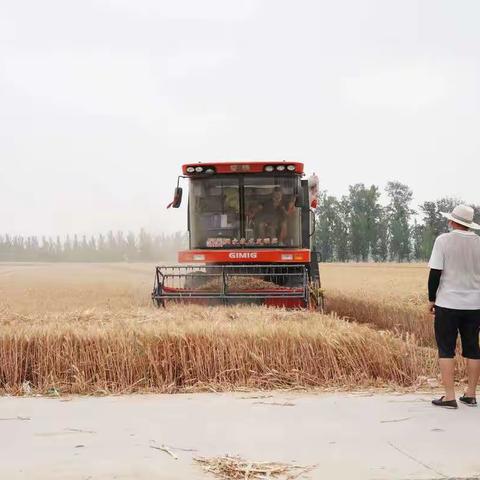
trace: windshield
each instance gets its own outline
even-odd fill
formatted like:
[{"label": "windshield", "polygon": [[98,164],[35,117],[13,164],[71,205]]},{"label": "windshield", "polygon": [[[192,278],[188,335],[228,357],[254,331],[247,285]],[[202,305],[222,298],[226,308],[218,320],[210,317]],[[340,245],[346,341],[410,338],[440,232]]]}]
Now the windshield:
[{"label": "windshield", "polygon": [[192,248],[223,247],[231,244],[233,239],[240,239],[240,212],[239,183],[237,178],[227,178],[218,177],[205,179],[192,179],[190,186],[189,206],[191,242]]},{"label": "windshield", "polygon": [[245,212],[246,222],[246,235],[247,241],[266,246],[272,245],[296,247],[300,246],[300,209],[294,206],[298,181],[297,177],[282,178],[268,177],[253,177],[245,176],[244,183]]},{"label": "windshield", "polygon": [[232,178],[218,176],[207,178],[191,179],[189,199],[189,208],[191,248],[209,248],[276,247],[299,247],[301,236],[300,208],[295,207],[295,198],[299,181],[298,176],[284,177],[243,175],[245,176]]}]

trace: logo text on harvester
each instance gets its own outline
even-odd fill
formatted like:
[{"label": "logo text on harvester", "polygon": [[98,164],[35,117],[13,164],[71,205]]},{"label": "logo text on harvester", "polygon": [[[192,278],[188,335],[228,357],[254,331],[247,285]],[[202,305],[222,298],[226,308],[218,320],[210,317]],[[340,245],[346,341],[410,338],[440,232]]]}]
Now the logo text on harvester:
[{"label": "logo text on harvester", "polygon": [[230,252],[229,254],[229,258],[232,259],[256,259],[257,257],[257,252]]}]

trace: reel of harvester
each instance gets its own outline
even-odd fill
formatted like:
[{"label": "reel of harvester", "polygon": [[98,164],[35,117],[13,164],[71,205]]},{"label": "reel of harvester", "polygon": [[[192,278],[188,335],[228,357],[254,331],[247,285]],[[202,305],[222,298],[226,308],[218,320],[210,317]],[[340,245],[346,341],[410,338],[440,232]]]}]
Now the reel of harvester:
[{"label": "reel of harvester", "polygon": [[165,307],[169,303],[185,303],[205,305],[229,305],[252,304],[291,308],[322,308],[323,300],[320,289],[310,282],[309,273],[306,265],[299,265],[219,265],[197,266],[157,266],[156,271],[152,299],[156,305]]}]

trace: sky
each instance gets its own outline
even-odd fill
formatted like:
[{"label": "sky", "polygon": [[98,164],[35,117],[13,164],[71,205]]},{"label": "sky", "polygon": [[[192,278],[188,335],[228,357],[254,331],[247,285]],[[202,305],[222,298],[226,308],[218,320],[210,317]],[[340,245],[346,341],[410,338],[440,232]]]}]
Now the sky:
[{"label": "sky", "polygon": [[229,160],[293,160],[303,162],[308,173],[317,172],[321,187],[338,196],[347,193],[348,185],[360,182],[384,187],[389,180],[399,180],[413,188],[416,203],[451,195],[479,205],[480,149],[480,2],[473,0],[310,0],[168,0],[0,0],[0,233],[32,235],[92,234],[110,230],[168,232],[186,229],[186,209],[166,210],[182,163]]}]

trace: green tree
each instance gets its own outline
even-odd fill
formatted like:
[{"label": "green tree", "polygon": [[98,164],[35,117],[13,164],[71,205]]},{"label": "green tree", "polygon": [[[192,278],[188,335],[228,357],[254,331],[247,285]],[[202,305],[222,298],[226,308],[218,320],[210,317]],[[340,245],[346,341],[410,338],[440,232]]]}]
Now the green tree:
[{"label": "green tree", "polygon": [[421,245],[419,248],[420,259],[427,260],[431,253],[435,239],[441,234],[448,231],[448,224],[446,220],[441,214],[443,212],[451,212],[456,205],[463,203],[461,199],[447,197],[443,197],[435,201],[427,201],[421,204],[419,207],[422,213],[423,228]]},{"label": "green tree", "polygon": [[425,225],[422,223],[418,223],[415,219],[412,229],[413,254],[412,255],[414,260],[425,260],[424,244],[425,230]]},{"label": "green tree", "polygon": [[377,243],[378,235],[379,218],[382,210],[379,201],[380,193],[377,186],[372,185],[367,189],[363,183],[359,183],[349,187],[348,205],[349,209],[349,214],[348,216],[349,224],[350,246],[351,254],[356,261],[367,261],[374,251]]},{"label": "green tree", "polygon": [[152,236],[142,228],[139,235],[138,249],[139,251],[139,259],[142,261],[149,261],[154,260]]},{"label": "green tree", "polygon": [[386,208],[389,231],[389,246],[390,258],[397,261],[402,262],[409,260],[412,248],[411,241],[411,233],[410,220],[415,211],[410,208],[413,197],[413,193],[408,186],[397,181],[393,181],[387,183],[386,192],[389,198],[389,203]]},{"label": "green tree", "polygon": [[134,261],[137,257],[137,252],[135,236],[133,232],[129,231],[127,235],[126,242],[126,260],[130,262]]},{"label": "green tree", "polygon": [[335,248],[335,260],[342,262],[345,262],[351,259],[351,254],[349,236],[349,226],[348,228],[349,221],[350,207],[348,197],[343,196],[338,203],[338,212],[335,218],[334,228]]},{"label": "green tree", "polygon": [[387,208],[381,207],[379,212],[377,225],[376,230],[376,239],[375,243],[373,247],[372,254],[374,261],[379,262],[384,262],[388,261],[389,255],[389,238],[388,217],[386,209]]},{"label": "green tree", "polygon": [[[474,209],[474,222],[477,222],[475,223],[480,224],[480,205],[472,204],[469,205]],[[478,234],[480,233],[479,231],[478,231],[475,232]]]},{"label": "green tree", "polygon": [[326,262],[330,262],[335,260],[335,225],[339,207],[337,199],[334,196],[328,195],[326,191],[322,191],[319,195],[319,201],[315,213],[315,217],[316,225],[314,241],[317,250],[320,254],[321,261]]}]

